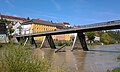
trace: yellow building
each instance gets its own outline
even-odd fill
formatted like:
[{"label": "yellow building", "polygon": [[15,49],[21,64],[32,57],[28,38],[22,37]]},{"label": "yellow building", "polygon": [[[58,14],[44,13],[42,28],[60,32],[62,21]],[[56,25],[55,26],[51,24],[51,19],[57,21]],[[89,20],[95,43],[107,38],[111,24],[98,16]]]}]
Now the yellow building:
[{"label": "yellow building", "polygon": [[[63,28],[63,26],[56,23],[52,23],[52,22],[45,21],[38,19],[34,19],[27,21],[22,24],[23,31],[22,34],[29,34],[38,33],[42,32],[53,31],[57,30],[57,28]],[[70,40],[70,35],[69,34],[65,34],[64,36],[64,40]],[[40,37],[34,37],[35,40],[43,40],[43,36],[38,36]],[[57,39],[56,35],[52,35],[52,37],[54,40],[58,40]]]}]

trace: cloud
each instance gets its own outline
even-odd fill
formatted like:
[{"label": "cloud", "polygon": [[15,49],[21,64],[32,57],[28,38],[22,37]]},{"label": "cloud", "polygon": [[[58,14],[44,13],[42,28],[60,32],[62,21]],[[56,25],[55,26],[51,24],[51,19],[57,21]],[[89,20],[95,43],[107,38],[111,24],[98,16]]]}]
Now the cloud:
[{"label": "cloud", "polygon": [[51,2],[55,5],[56,9],[60,11],[61,9],[61,7],[56,0],[51,0]]},{"label": "cloud", "polygon": [[112,12],[108,11],[110,12],[107,11],[105,12],[98,12],[96,13],[98,18],[102,19],[103,20],[111,20],[120,19],[120,14],[118,13]]},{"label": "cloud", "polygon": [[11,2],[10,0],[5,0],[6,3],[12,8],[14,8],[14,6]]},{"label": "cloud", "polygon": [[47,18],[58,19],[57,17],[49,15],[39,15]]}]

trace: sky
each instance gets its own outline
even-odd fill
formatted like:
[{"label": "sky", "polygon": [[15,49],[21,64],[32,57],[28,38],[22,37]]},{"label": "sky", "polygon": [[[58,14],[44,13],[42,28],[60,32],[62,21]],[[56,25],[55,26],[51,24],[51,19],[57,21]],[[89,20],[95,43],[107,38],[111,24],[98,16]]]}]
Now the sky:
[{"label": "sky", "polygon": [[59,22],[67,22],[71,24],[72,26],[75,25],[83,25],[95,23],[108,21],[113,20],[120,20],[120,0],[0,0],[0,13],[7,15],[10,15],[22,17],[26,18],[29,17],[31,18],[29,19],[38,18],[48,21]]}]

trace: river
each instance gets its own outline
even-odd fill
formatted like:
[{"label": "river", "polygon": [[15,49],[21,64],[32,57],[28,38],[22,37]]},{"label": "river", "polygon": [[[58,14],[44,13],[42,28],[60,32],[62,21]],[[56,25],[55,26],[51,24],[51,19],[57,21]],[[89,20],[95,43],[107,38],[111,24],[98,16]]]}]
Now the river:
[{"label": "river", "polygon": [[66,48],[66,52],[59,52],[55,53],[53,49],[47,48],[40,49],[38,48],[34,50],[39,54],[43,56],[43,58],[47,57],[49,61],[51,61],[55,67],[58,66],[59,66],[69,72],[105,72],[109,69],[110,70],[117,67],[120,67],[120,61],[118,60],[117,59],[117,58],[120,54],[120,44],[115,44],[113,45],[104,45],[88,46],[88,47],[90,51],[86,51],[88,52],[81,50],[75,50],[72,52],[69,50],[72,48],[68,47],[70,48]]}]

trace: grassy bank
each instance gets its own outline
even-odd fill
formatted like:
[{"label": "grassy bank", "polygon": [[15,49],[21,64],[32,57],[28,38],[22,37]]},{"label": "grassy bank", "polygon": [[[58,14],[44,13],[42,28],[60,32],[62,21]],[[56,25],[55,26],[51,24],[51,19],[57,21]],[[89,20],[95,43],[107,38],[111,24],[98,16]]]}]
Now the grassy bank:
[{"label": "grassy bank", "polygon": [[37,55],[33,53],[32,48],[31,50],[29,45],[25,47],[24,48],[20,45],[6,44],[8,45],[2,45],[2,47],[0,49],[0,71],[3,72],[63,72],[63,70],[59,68],[53,68],[52,64],[49,62],[48,61],[48,60],[44,58],[44,60],[42,57],[38,57]]},{"label": "grassy bank", "polygon": [[116,68],[111,71],[113,72],[120,72],[120,68]]}]

